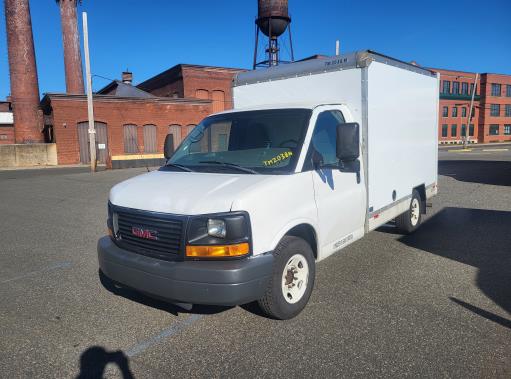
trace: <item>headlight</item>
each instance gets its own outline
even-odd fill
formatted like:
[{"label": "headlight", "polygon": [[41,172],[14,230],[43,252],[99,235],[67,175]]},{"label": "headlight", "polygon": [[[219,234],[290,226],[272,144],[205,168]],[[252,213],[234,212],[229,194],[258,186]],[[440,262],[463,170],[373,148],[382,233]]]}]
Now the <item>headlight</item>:
[{"label": "headlight", "polygon": [[249,215],[245,212],[231,212],[221,214],[197,216],[191,218],[187,228],[186,247],[186,257],[198,259],[203,258],[225,258],[242,257],[248,255],[251,249],[250,246],[251,241],[250,224]]},{"label": "headlight", "polygon": [[208,229],[208,234],[213,237],[224,238],[226,237],[226,225],[224,220],[218,219],[208,219],[207,227]]}]

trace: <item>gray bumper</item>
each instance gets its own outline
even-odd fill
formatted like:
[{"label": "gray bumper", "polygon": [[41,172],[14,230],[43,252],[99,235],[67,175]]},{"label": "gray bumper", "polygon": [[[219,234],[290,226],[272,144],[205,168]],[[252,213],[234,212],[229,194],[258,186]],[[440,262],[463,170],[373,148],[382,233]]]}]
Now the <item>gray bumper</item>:
[{"label": "gray bumper", "polygon": [[170,262],[156,259],[130,252],[120,248],[114,244],[110,237],[103,237],[98,242],[98,258],[101,271],[112,280],[126,286],[169,301],[197,304],[224,305],[236,305],[248,303],[262,297],[266,289],[272,274],[273,260],[273,254],[265,254],[240,260],[218,261],[196,261]]}]

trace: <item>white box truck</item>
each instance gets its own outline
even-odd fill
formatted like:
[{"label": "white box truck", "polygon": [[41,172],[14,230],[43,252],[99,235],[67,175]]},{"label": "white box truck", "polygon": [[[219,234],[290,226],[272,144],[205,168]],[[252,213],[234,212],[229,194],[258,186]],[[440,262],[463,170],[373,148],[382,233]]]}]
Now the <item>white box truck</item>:
[{"label": "white box truck", "polygon": [[233,83],[234,109],[209,116],[198,125],[174,152],[171,137],[165,143],[166,165],[155,171],[129,179],[111,188],[108,206],[108,235],[98,241],[99,266],[104,275],[119,284],[175,303],[233,305],[257,301],[264,312],[277,319],[287,319],[295,316],[305,307],[314,285],[316,263],[354,242],[376,228],[394,219],[402,233],[412,233],[420,224],[427,200],[437,193],[437,139],[438,77],[430,71],[371,51],[362,51],[328,58],[299,62],[258,71],[240,73]]}]

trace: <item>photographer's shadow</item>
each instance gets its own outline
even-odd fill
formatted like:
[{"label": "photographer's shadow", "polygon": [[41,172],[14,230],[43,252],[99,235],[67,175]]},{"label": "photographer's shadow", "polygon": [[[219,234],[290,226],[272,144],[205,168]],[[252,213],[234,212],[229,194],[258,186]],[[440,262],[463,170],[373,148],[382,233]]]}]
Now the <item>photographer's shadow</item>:
[{"label": "photographer's shadow", "polygon": [[102,379],[104,376],[105,370],[108,364],[112,363],[116,365],[120,371],[123,379],[133,379],[134,377],[129,366],[129,358],[121,351],[108,352],[102,347],[98,346],[94,346],[89,348],[81,354],[80,361],[80,372],[76,379]]}]

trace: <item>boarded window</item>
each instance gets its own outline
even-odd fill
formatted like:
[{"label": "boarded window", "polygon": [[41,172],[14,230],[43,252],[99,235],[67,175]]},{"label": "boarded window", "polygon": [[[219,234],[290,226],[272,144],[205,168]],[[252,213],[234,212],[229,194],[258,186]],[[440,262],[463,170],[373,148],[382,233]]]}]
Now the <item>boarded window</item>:
[{"label": "boarded window", "polygon": [[144,140],[144,152],[147,153],[156,153],[157,151],[157,127],[154,125],[145,125],[143,130]]},{"label": "boarded window", "polygon": [[[107,124],[100,122],[95,121],[95,125],[96,137],[96,153],[97,161],[101,164],[106,164],[107,159],[108,155],[108,147]],[[88,131],[88,122],[81,122],[77,124],[78,137],[80,153],[80,162],[84,164],[90,164],[90,135]]]},{"label": "boarded window", "polygon": [[169,126],[168,134],[169,134],[173,135],[174,149],[176,149],[179,145],[181,142],[181,125],[175,124]]},{"label": "boarded window", "polygon": [[213,113],[220,112],[224,110],[225,110],[225,95],[224,91],[216,90],[212,92],[212,102],[213,100],[212,107]]},{"label": "boarded window", "polygon": [[203,99],[208,100],[209,98],[209,91],[204,89],[197,89],[196,91],[196,95],[195,97],[199,99]]},{"label": "boarded window", "polygon": [[139,152],[138,145],[137,131],[137,127],[138,126],[129,124],[130,125],[124,125],[124,150],[126,154],[134,154]]},{"label": "boarded window", "polygon": [[190,124],[186,126],[186,135],[187,135],[197,126],[194,124]]}]

